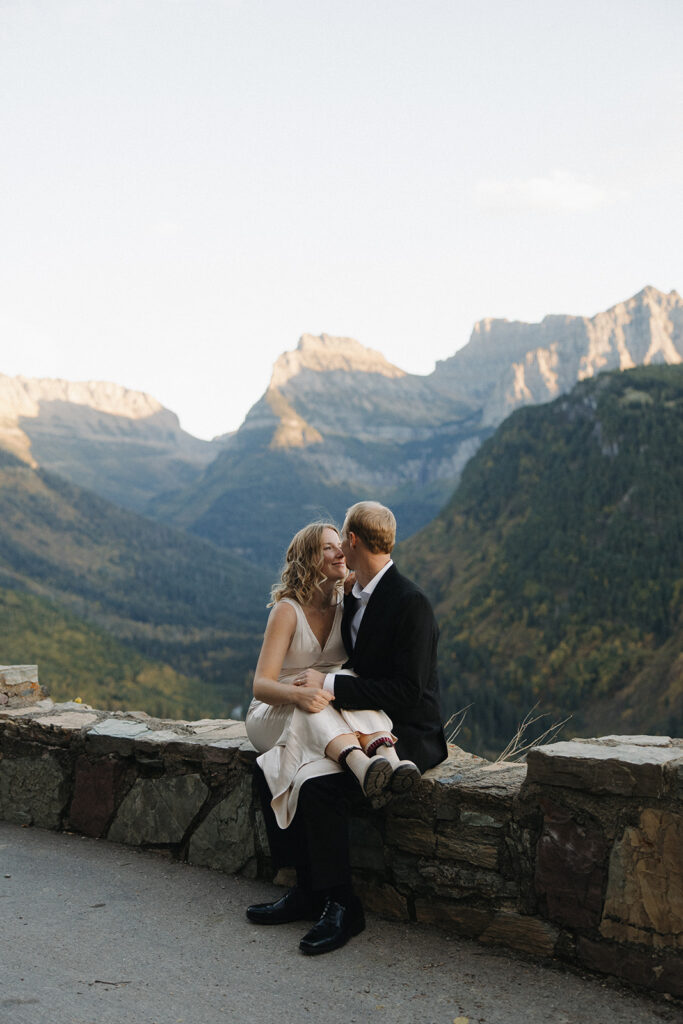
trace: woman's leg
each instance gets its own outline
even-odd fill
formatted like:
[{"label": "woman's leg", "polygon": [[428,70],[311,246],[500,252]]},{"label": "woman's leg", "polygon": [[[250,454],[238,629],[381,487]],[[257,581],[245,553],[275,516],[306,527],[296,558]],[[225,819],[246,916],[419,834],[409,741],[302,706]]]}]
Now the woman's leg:
[{"label": "woman's leg", "polygon": [[395,749],[395,742],[392,736],[386,733],[380,733],[366,734],[360,733],[357,738],[362,749],[370,757],[379,756],[388,761],[391,767],[392,773],[390,787],[393,793],[404,793],[410,790],[414,784],[421,776],[419,769],[412,761],[400,760]]},{"label": "woman's leg", "polygon": [[392,777],[393,771],[387,760],[381,757],[370,758],[358,744],[358,739],[355,733],[346,733],[335,737],[328,743],[325,749],[325,756],[349,768],[356,777],[365,795],[369,797],[376,797],[385,789]]}]

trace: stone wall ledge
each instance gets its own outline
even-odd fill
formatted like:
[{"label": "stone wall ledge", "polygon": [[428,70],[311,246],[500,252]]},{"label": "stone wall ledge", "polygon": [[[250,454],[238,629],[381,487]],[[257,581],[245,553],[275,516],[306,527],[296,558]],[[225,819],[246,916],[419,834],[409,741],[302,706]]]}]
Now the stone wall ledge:
[{"label": "stone wall ledge", "polygon": [[611,794],[627,796],[660,797],[669,795],[680,799],[683,795],[683,740],[666,737],[636,736],[610,736],[591,740],[583,739],[557,743],[532,749],[528,757],[528,781],[552,786],[567,787],[597,794]]},{"label": "stone wall ledge", "polygon": [[[363,808],[350,820],[354,880],[368,907],[386,916],[428,922],[487,943],[496,943],[529,954],[560,958],[683,999],[683,741],[666,737],[609,737],[552,744],[529,752],[528,766],[507,762],[493,764],[451,745],[446,762],[426,774],[410,795],[395,800],[378,813]],[[75,701],[61,704],[43,699],[21,706],[0,705],[0,818],[26,825],[68,830],[161,851],[179,859],[225,871],[272,877],[263,822],[253,784],[254,753],[242,722],[228,720],[174,721],[154,719],[142,712],[105,712]]]},{"label": "stone wall ledge", "polygon": [[37,702],[48,696],[38,681],[38,665],[5,666],[0,664],[0,708],[11,708]]}]

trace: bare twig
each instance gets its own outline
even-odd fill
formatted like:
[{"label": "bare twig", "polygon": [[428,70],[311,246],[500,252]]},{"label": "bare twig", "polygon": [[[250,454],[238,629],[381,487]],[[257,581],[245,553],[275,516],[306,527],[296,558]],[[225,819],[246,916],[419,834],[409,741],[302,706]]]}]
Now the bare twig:
[{"label": "bare twig", "polygon": [[[468,711],[473,705],[471,702],[470,704],[452,714],[444,725],[444,730],[446,733],[448,743],[454,743],[455,740],[462,728]],[[453,725],[449,734],[447,730]]]},{"label": "bare twig", "polygon": [[529,729],[543,718],[549,717],[545,714],[533,715],[538,706],[538,701],[527,713],[519,724],[516,732],[502,752],[496,759],[496,763],[504,761],[513,761],[523,759],[527,751],[533,747],[549,743],[554,740],[561,729],[572,718],[571,714],[563,720],[552,724],[539,736],[533,739],[528,739]]}]

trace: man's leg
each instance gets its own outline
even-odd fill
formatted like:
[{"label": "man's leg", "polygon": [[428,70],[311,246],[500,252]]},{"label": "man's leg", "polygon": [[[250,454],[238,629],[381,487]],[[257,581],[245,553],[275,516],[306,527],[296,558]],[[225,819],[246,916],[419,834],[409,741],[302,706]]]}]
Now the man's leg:
[{"label": "man's leg", "polygon": [[312,889],[317,892],[326,893],[341,886],[351,886],[351,875],[349,841],[349,816],[351,805],[362,798],[358,781],[349,772],[311,778],[301,786],[296,815],[308,855],[307,860],[310,866]]},{"label": "man's leg", "polygon": [[313,895],[305,830],[301,818],[296,814],[288,829],[281,829],[278,825],[271,807],[271,793],[262,770],[255,765],[255,779],[265,823],[273,865],[276,872],[285,867],[296,868],[297,881],[296,886],[288,891],[278,900],[270,903],[250,905],[247,909],[247,918],[256,924],[277,924],[300,920],[316,920],[322,908],[322,901]]},{"label": "man's leg", "polygon": [[299,949],[306,955],[315,955],[329,952],[342,946],[353,936],[359,934],[365,927],[363,908],[352,887],[349,842],[349,813],[354,804],[362,799],[360,787],[355,777],[349,774],[323,776],[309,780],[301,787],[296,817],[301,817],[309,855],[312,887],[315,894],[319,894],[326,900],[322,916],[301,940]]}]

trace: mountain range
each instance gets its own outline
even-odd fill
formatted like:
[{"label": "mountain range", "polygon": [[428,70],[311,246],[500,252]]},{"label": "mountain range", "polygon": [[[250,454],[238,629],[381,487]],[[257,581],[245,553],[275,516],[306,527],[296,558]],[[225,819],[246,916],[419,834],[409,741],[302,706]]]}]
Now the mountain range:
[{"label": "mountain range", "polygon": [[181,430],[176,416],[151,397],[110,384],[0,378],[0,442],[21,457],[64,476],[114,502],[193,533],[273,571],[279,563],[288,540],[303,521],[321,516],[339,521],[349,503],[371,495],[394,507],[403,539],[431,521],[450,496],[467,461],[496,427],[517,407],[549,401],[600,371],[683,361],[683,301],[675,291],[666,294],[648,286],[635,296],[593,317],[549,315],[536,324],[485,319],[475,325],[469,343],[426,376],[408,374],[354,339],[303,335],[294,351],[285,352],[275,363],[266,392],[250,410],[239,430],[211,442],[199,441]]},{"label": "mountain range", "polygon": [[195,482],[176,493],[153,499],[148,512],[264,565],[277,566],[288,539],[303,521],[323,515],[339,522],[351,501],[372,496],[394,508],[403,539],[430,521],[449,498],[465,465],[481,444],[516,407],[549,401],[600,371],[683,361],[683,301],[674,291],[667,295],[648,287],[631,299],[593,317],[548,316],[538,325],[487,319],[475,325],[469,344],[425,377],[407,374],[353,339],[303,336],[296,349],[278,358],[265,394],[252,408],[238,431],[225,440],[223,449]]},{"label": "mountain range", "polygon": [[182,432],[176,416],[149,396],[113,385],[0,377],[0,608],[0,662],[39,662],[43,679],[58,697],[80,695],[104,706],[135,706],[168,716],[227,713],[245,700],[264,622],[267,593],[289,537],[306,521],[321,516],[340,521],[349,502],[366,496],[385,500],[397,511],[401,539],[396,558],[433,595],[442,629],[441,665],[447,712],[474,701],[467,725],[470,744],[483,751],[507,740],[519,717],[537,698],[551,712],[573,710],[575,721],[680,730],[680,585],[669,570],[679,556],[680,523],[680,365],[683,361],[683,299],[650,288],[594,317],[548,316],[538,325],[486,319],[475,326],[468,344],[425,376],[409,375],[354,339],[306,335],[275,363],[269,385],[236,432],[206,443]]}]

